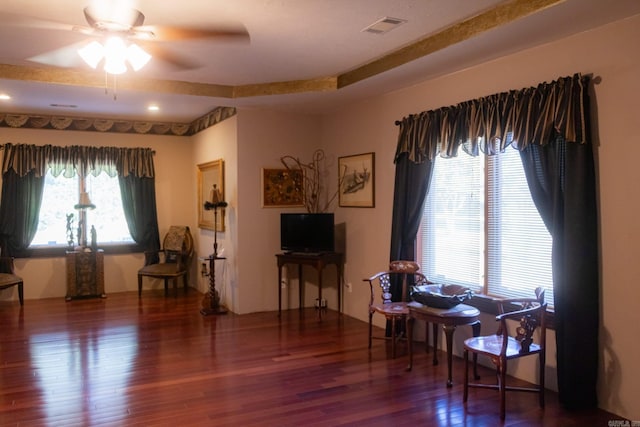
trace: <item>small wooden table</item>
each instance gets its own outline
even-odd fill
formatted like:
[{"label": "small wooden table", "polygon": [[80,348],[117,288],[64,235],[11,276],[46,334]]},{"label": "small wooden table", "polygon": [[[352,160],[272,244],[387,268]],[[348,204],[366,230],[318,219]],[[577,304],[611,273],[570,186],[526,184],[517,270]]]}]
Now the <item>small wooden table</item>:
[{"label": "small wooden table", "polygon": [[[413,354],[412,348],[413,326],[415,319],[425,320],[427,329],[429,323],[433,323],[433,364],[438,365],[437,353],[438,331],[438,324],[442,324],[446,339],[448,371],[447,387],[452,387],[452,357],[453,335],[457,326],[462,325],[471,325],[474,337],[480,335],[481,324],[479,319],[480,313],[478,309],[469,305],[461,304],[449,309],[440,309],[431,307],[412,301],[407,304],[409,308],[409,315],[407,318],[407,329],[409,360],[407,371],[412,370]],[[477,378],[477,372],[474,373]]]},{"label": "small wooden table", "polygon": [[322,274],[325,266],[332,264],[336,265],[337,279],[337,292],[338,304],[337,311],[341,313],[341,294],[342,290],[341,281],[343,265],[343,256],[341,253],[329,252],[316,254],[298,253],[287,253],[277,254],[278,274],[278,315],[281,315],[282,271],[282,267],[286,264],[298,264],[299,294],[299,308],[303,309],[303,294],[304,284],[302,276],[302,271],[303,265],[309,265],[314,267],[318,273],[318,299],[321,306],[322,304]]}]

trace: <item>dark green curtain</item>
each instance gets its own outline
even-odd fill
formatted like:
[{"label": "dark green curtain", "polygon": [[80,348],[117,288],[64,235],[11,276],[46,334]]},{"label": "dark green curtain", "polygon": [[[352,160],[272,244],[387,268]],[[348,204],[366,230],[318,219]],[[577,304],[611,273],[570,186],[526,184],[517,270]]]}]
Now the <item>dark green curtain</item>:
[{"label": "dark green curtain", "polygon": [[0,204],[0,249],[3,256],[13,256],[17,253],[27,248],[35,235],[37,229],[44,185],[44,177],[36,175],[35,171],[31,171],[21,178],[14,170],[10,170],[3,174],[2,189],[2,200]]},{"label": "dark green curtain", "polygon": [[[423,205],[427,195],[433,168],[433,163],[427,160],[421,163],[415,163],[410,160],[408,153],[400,153],[396,159],[395,186],[392,219],[392,232],[390,261],[399,260],[415,260],[415,240],[422,216]],[[392,282],[391,286],[392,300],[396,301],[400,299],[401,293],[401,284]]]},{"label": "dark green curtain", "polygon": [[552,262],[555,302],[555,320],[559,395],[561,403],[567,408],[576,409],[597,407],[597,393],[599,308],[596,185],[592,145],[567,143],[561,136],[545,145],[531,145],[520,153],[534,201],[552,236]]},{"label": "dark green curtain", "polygon": [[143,177],[129,175],[119,177],[119,181],[121,194],[125,216],[129,230],[133,239],[144,248],[145,251],[155,253],[155,258],[149,259],[151,263],[159,263],[158,252],[160,249],[160,242],[156,211],[155,183],[153,178]]},{"label": "dark green curtain", "polygon": [[63,173],[65,177],[92,174],[96,176],[103,172],[112,177],[119,176],[123,205],[130,232],[134,240],[146,250],[152,251],[160,248],[155,196],[155,174],[153,162],[153,150],[146,148],[138,148],[35,145],[6,143],[2,147],[4,152],[2,165],[3,187],[0,203],[0,235],[3,253],[8,255],[28,247],[36,232],[39,215],[45,176],[49,169],[55,177]]},{"label": "dark green curtain", "polygon": [[[511,143],[519,149],[532,196],[553,239],[552,256],[559,398],[566,408],[589,408],[597,406],[598,338],[599,328],[599,259],[594,157],[588,133],[589,126],[588,77],[577,74],[533,87],[494,95],[406,117],[401,123],[396,158],[396,176],[407,167],[397,160],[406,152],[411,162],[420,163],[440,157],[455,156],[459,148],[474,156],[482,152],[488,155],[499,154]],[[429,178],[421,177],[397,181],[394,196],[394,225],[406,209],[403,205],[408,197],[424,201],[431,172],[429,167]],[[391,241],[393,258],[409,245],[410,234],[402,226],[393,226]]]}]

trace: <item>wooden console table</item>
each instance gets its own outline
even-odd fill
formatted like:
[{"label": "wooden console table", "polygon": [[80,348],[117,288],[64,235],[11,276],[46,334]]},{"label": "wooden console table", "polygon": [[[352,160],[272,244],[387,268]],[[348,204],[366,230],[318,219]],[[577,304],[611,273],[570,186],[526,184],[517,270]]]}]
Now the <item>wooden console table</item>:
[{"label": "wooden console table", "polygon": [[303,309],[303,291],[304,285],[302,273],[303,265],[309,265],[315,268],[318,273],[318,300],[322,305],[322,274],[325,266],[332,264],[336,266],[337,280],[338,312],[341,312],[341,301],[342,285],[341,281],[343,266],[343,254],[331,252],[333,253],[305,254],[307,253],[289,253],[277,254],[278,274],[278,315],[281,315],[282,273],[282,267],[287,264],[298,264],[299,294],[299,308]]},{"label": "wooden console table", "polygon": [[98,297],[105,298],[104,285],[104,252],[101,250],[93,252],[75,251],[66,251],[67,290],[66,299],[68,301],[75,298]]}]

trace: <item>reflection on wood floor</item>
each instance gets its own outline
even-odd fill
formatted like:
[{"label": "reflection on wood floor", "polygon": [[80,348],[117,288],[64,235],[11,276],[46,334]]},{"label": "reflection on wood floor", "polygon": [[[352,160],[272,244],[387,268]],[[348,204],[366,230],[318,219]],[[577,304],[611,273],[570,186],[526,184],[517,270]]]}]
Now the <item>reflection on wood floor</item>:
[{"label": "reflection on wood floor", "polygon": [[[448,425],[498,426],[498,393],[488,390],[471,390],[467,407],[462,404],[462,359],[454,359],[454,387],[446,388],[446,362],[433,367],[430,356],[415,354],[413,372],[406,372],[407,358],[402,344],[397,359],[390,359],[390,349],[383,340],[375,340],[371,352],[367,348],[367,323],[330,311],[319,322],[314,309],[284,311],[280,320],[275,312],[203,317],[199,312],[202,296],[194,290],[165,298],[162,291],[146,291],[139,300],[136,292],[109,294],[107,299],[90,299],[65,302],[63,298],[26,301],[22,309],[17,302],[0,301],[0,426],[129,426],[133,425],[156,426],[311,426],[381,426]],[[535,394],[508,394],[506,425],[583,426],[603,426],[616,417],[603,411],[568,413],[558,407],[556,394],[548,393],[546,410],[539,410]],[[483,376],[493,375],[489,370],[481,370]]]}]

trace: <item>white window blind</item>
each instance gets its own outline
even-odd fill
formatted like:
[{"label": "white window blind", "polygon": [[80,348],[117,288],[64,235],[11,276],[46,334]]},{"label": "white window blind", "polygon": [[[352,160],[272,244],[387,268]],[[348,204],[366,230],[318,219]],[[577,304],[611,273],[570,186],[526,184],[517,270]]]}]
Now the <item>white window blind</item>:
[{"label": "white window blind", "polygon": [[425,203],[418,245],[420,266],[429,279],[436,282],[469,286],[476,291],[499,297],[533,297],[535,288],[540,286],[546,289],[546,299],[552,306],[553,298],[551,263],[551,238],[531,198],[518,151],[510,147],[505,152],[494,156],[481,155],[473,158],[460,150],[458,157],[446,159],[439,158],[435,161],[430,190]]},{"label": "white window blind", "polygon": [[483,264],[484,226],[483,222],[484,200],[484,167],[480,157],[473,157],[461,152],[456,158],[446,159],[436,158],[430,190],[426,200],[421,227],[421,269],[428,278],[435,282],[468,286],[478,291],[483,282],[484,272]]},{"label": "white window blind", "polygon": [[488,198],[487,268],[487,286],[489,294],[510,297],[533,297],[535,288],[540,286],[546,289],[546,300],[553,305],[553,295],[551,261],[551,238],[532,200],[518,151],[508,146],[505,152],[494,156],[488,156],[488,169],[487,180],[489,192],[492,196]]}]

